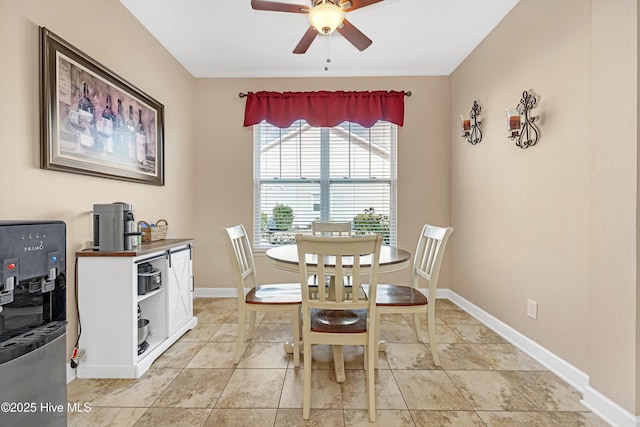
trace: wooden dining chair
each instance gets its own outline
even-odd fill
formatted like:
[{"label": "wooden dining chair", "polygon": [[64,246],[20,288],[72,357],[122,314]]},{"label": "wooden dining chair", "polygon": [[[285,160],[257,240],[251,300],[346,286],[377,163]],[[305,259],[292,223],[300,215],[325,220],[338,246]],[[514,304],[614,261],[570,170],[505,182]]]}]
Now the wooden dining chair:
[{"label": "wooden dining chair", "polygon": [[[311,224],[312,235],[315,236],[344,237],[351,237],[352,233],[351,222],[346,221],[342,222],[332,221],[328,222],[314,221]],[[346,276],[345,280],[347,285],[345,288],[345,292],[350,293],[351,291],[350,279]],[[317,275],[314,274],[310,276],[311,285],[317,286]],[[315,292],[317,288],[311,286],[310,291]]]},{"label": "wooden dining chair", "polygon": [[[300,363],[300,313],[302,300],[301,289],[299,283],[269,284],[257,285],[256,271],[250,242],[243,224],[222,229],[223,234],[226,238],[237,291],[239,314],[238,335],[234,363],[238,363],[242,355],[245,341],[253,336],[255,328],[256,312],[281,311],[279,312],[290,312],[293,331],[293,346],[294,366],[298,367]],[[250,319],[248,335],[246,329],[247,313]]]},{"label": "wooden dining chair", "polygon": [[[413,315],[416,336],[419,341],[425,343],[420,322],[420,314],[426,313],[429,339],[430,346],[435,365],[440,366],[437,350],[437,342],[435,316],[436,293],[440,269],[446,246],[449,237],[454,230],[452,227],[439,227],[426,224],[423,228],[419,238],[411,269],[409,285],[385,284],[378,284],[376,295],[377,315],[376,322],[378,335],[381,314],[395,313],[404,314],[408,313]],[[427,283],[427,295],[423,294],[419,288],[423,278]],[[367,286],[363,285],[362,287],[366,295],[370,297],[374,295]]]},{"label": "wooden dining chair", "polygon": [[[364,355],[367,383],[369,418],[372,422],[376,420],[375,403],[375,392],[376,310],[375,297],[377,286],[380,252],[382,237],[378,235],[357,237],[347,239],[338,237],[320,237],[296,235],[302,290],[302,306],[304,357],[303,419],[308,420],[310,415],[312,367],[312,346],[316,344],[329,344],[333,346],[334,361],[337,381],[344,382],[344,362],[342,345],[361,345],[365,347]],[[336,277],[332,282],[336,288],[334,300],[330,298],[328,293],[322,292],[311,294],[308,290],[309,284],[307,280],[310,268],[321,277],[329,275]],[[362,292],[353,292],[346,297],[343,291],[344,283],[342,277],[351,276],[354,285],[353,289],[358,289],[365,277],[369,285],[368,289],[373,298],[368,301]]]},{"label": "wooden dining chair", "polygon": [[352,232],[351,226],[351,222],[325,222],[315,221],[311,223],[312,235],[317,236],[349,237],[351,236]]}]

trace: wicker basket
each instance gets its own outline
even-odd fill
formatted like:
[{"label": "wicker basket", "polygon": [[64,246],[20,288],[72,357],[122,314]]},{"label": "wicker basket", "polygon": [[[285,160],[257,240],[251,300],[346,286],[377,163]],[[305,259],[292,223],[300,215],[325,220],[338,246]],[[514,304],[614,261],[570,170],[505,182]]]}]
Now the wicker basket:
[{"label": "wicker basket", "polygon": [[140,230],[144,233],[141,237],[142,242],[149,242],[154,241],[161,240],[165,239],[168,229],[168,222],[163,219],[159,219],[153,226],[148,223],[144,221],[139,221],[138,224],[143,226]]}]

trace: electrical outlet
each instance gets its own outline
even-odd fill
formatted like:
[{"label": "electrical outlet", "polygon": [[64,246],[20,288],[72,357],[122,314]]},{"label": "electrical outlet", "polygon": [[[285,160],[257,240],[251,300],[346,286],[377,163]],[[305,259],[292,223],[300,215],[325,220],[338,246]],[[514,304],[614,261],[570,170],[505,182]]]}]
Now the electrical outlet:
[{"label": "electrical outlet", "polygon": [[527,315],[531,318],[535,320],[537,320],[538,312],[537,302],[530,299],[528,299],[527,302]]}]

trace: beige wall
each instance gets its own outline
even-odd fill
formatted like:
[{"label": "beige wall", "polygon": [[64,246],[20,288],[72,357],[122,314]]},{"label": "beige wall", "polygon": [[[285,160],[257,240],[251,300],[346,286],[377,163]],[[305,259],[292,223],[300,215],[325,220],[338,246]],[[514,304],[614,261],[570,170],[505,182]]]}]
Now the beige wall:
[{"label": "beige wall", "polygon": [[[589,375],[590,385],[632,413],[637,413],[636,283],[637,91],[637,2],[633,0],[565,0],[522,0],[451,76],[451,117],[468,112],[474,99],[483,104],[483,142],[473,147],[456,137],[457,123],[451,123],[451,221],[457,232],[451,247],[451,289]],[[541,135],[539,144],[523,151],[507,138],[505,108],[516,106],[523,90],[531,89],[540,95],[539,105],[532,113],[539,116]],[[538,301],[539,317],[536,322],[526,316],[526,299]]]},{"label": "beige wall", "polygon": [[[76,251],[83,249],[93,237],[89,213],[93,204],[126,201],[133,203],[138,219],[154,220],[160,217],[166,218],[170,225],[169,236],[190,236],[194,234],[193,219],[193,176],[191,168],[193,152],[192,107],[194,80],[129,13],[117,0],[55,0],[0,0],[0,180],[4,194],[0,200],[0,219],[60,219],[67,223],[67,250],[68,348],[75,340],[76,329],[74,264]],[[159,187],[40,169],[39,102],[39,25],[47,28],[165,105],[165,119],[166,186]]]},{"label": "beige wall", "polygon": [[[412,250],[421,224],[428,222],[455,226],[441,283],[588,374],[593,387],[635,415],[640,412],[638,358],[637,226],[638,13],[636,0],[523,0],[450,77],[274,79],[193,79],[116,0],[0,0],[0,181],[9,192],[0,200],[0,219],[63,219],[68,225],[68,288],[70,335],[75,334],[73,255],[92,239],[88,212],[93,204],[122,200],[134,203],[138,219],[168,218],[171,237],[196,236],[195,267],[196,283],[199,288],[231,288],[233,283],[219,227],[238,223],[251,224],[252,194],[252,130],[241,126],[244,104],[237,92],[264,90],[412,90],[413,96],[406,99],[406,125],[399,130],[399,246]],[[166,187],[157,187],[39,169],[38,26],[47,27],[165,105]],[[534,113],[540,116],[541,138],[539,145],[522,151],[506,138],[504,109],[516,105],[523,90],[534,89],[542,98]],[[473,147],[458,136],[458,114],[468,112],[474,99],[483,104],[483,143]],[[263,281],[296,280],[295,275],[275,271],[259,253],[258,268]],[[539,321],[525,316],[527,297],[539,302]],[[388,278],[403,279],[406,271]]]},{"label": "beige wall", "polygon": [[[198,287],[230,288],[234,285],[225,244],[220,233],[221,227],[244,223],[249,230],[252,226],[253,185],[252,180],[252,129],[242,127],[245,102],[237,96],[239,92],[266,90],[288,91],[303,90],[410,90],[413,96],[405,98],[405,125],[398,130],[398,242],[399,246],[413,251],[421,226],[425,221],[446,226],[449,220],[449,142],[448,116],[449,94],[448,77],[405,77],[401,78],[327,78],[305,79],[199,79],[196,84],[196,137],[198,144],[195,159],[196,184],[195,189],[198,242],[194,265]],[[297,280],[296,274],[276,271],[261,253],[255,255],[260,282]],[[408,271],[386,277],[407,280]],[[444,287],[448,287],[448,273],[441,278]]]}]

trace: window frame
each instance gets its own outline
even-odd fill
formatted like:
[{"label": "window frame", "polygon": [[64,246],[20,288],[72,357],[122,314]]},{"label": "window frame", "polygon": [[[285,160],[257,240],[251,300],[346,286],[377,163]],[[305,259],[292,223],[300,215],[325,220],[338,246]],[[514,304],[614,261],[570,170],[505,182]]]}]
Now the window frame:
[{"label": "window frame", "polygon": [[[331,134],[337,128],[344,129],[347,124],[349,138],[352,138],[351,125],[361,126],[356,123],[345,122],[333,127],[314,127],[308,124],[303,120],[298,120],[287,129],[297,126],[301,135],[304,131],[305,126],[307,130],[320,129],[320,177],[305,178],[304,176],[296,178],[282,178],[282,158],[280,158],[280,177],[268,178],[262,177],[261,140],[261,134],[262,126],[271,126],[276,129],[278,128],[264,121],[253,126],[253,246],[256,251],[266,250],[278,244],[294,243],[290,241],[285,242],[267,243],[263,242],[262,211],[262,186],[266,184],[318,184],[320,188],[320,220],[325,221],[331,220],[331,189],[342,184],[388,184],[389,224],[389,239],[384,244],[395,246],[397,241],[397,160],[398,126],[392,123],[380,121],[369,130],[369,144],[371,144],[371,134],[376,125],[389,126],[389,135],[387,143],[389,144],[389,176],[381,177],[355,178],[331,177],[330,165],[331,161]],[[370,145],[368,150],[369,162],[369,174],[371,171],[371,160],[374,151]],[[296,233],[307,233],[306,229],[296,229]],[[283,128],[280,128],[280,141],[283,141]],[[351,159],[349,154],[349,171],[351,174]],[[298,143],[303,144],[303,139],[300,135]],[[302,153],[299,158],[301,164],[303,160]],[[353,215],[359,214],[365,212],[357,212]]]}]

